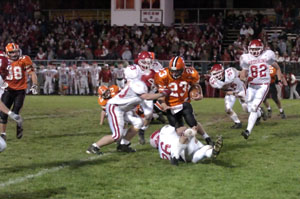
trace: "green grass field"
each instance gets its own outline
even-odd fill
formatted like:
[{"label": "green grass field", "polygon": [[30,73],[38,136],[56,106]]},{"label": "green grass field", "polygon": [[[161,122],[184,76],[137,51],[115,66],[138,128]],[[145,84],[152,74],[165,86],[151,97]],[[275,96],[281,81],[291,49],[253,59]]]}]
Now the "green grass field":
[{"label": "green grass field", "polygon": [[[171,198],[184,199],[198,198],[205,199],[221,198],[231,199],[235,198],[240,199],[300,199],[300,157],[299,153],[300,133],[300,100],[283,100],[282,104],[288,118],[284,120],[280,119],[274,103],[270,101],[273,108],[273,117],[255,128],[247,142],[240,134],[242,130],[231,130],[232,121],[225,115],[223,99],[206,99],[193,104],[198,120],[204,125],[207,132],[214,138],[218,135],[223,135],[224,141],[223,150],[216,160],[207,160],[197,164],[181,164],[177,167],[171,165],[168,161],[160,159],[157,151],[148,144],[141,146],[135,137],[131,144],[137,149],[137,153],[127,154],[116,152],[116,144],[101,149],[105,154],[101,156],[85,154],[86,149],[89,145],[110,132],[107,121],[103,127],[99,125],[100,108],[97,103],[97,97],[84,96],[27,96],[22,112],[24,119],[24,137],[18,141],[15,136],[15,124],[10,120],[8,125],[7,136],[8,147],[0,156],[0,199],[42,199],[46,198],[65,199],[109,199],[113,198],[136,199],[167,199]],[[240,103],[236,103],[235,109],[242,119],[244,128],[247,122],[247,114],[241,112]],[[147,138],[154,131],[160,128],[161,124],[153,124],[147,131]]]}]

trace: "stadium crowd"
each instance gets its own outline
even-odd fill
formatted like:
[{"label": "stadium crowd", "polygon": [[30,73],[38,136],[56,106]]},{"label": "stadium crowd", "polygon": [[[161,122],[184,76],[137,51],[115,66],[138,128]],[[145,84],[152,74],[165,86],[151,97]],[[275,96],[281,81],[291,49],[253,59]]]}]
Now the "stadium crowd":
[{"label": "stadium crowd", "polygon": [[[288,6],[281,4],[274,8],[276,15],[276,20],[270,20],[268,16],[259,11],[239,12],[228,11],[225,17],[222,12],[213,15],[207,19],[207,23],[200,25],[196,24],[185,26],[184,25],[167,27],[162,25],[158,26],[126,26],[118,27],[96,21],[85,21],[81,19],[66,20],[63,16],[49,19],[46,13],[42,12],[38,1],[19,0],[15,2],[3,1],[0,10],[0,44],[3,48],[7,43],[12,41],[18,43],[24,54],[37,61],[38,74],[41,74],[44,69],[59,70],[59,68],[44,60],[65,60],[68,68],[81,67],[81,61],[77,66],[73,66],[73,62],[67,60],[134,60],[140,51],[154,51],[157,60],[169,60],[176,54],[188,61],[198,60],[206,63],[194,64],[195,68],[203,67],[205,73],[210,67],[207,61],[214,63],[222,61],[226,67],[233,66],[238,67],[240,55],[247,50],[248,42],[255,37],[262,40],[267,48],[274,50],[277,54],[277,60],[281,66],[287,66],[286,72],[299,73],[298,64],[300,60],[300,35],[294,41],[287,37],[288,32],[299,33],[299,21],[298,17],[299,11],[295,3]],[[228,28],[240,29],[237,40],[227,47],[221,46]],[[270,43],[265,29],[274,26],[282,26],[286,27],[280,34],[276,33],[272,34]],[[39,83],[44,86],[44,81]]]}]

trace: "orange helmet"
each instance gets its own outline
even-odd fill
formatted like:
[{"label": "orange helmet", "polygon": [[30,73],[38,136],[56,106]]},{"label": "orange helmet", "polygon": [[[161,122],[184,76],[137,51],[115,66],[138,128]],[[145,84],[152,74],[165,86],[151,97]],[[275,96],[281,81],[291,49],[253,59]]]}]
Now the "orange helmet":
[{"label": "orange helmet", "polygon": [[118,94],[119,90],[119,87],[116,85],[112,85],[108,88],[110,92],[110,96],[113,97]]},{"label": "orange helmet", "polygon": [[98,92],[99,96],[100,96],[105,99],[109,98],[111,96],[106,96],[111,94],[110,93],[107,86],[101,85],[103,86],[99,86],[98,88]]},{"label": "orange helmet", "polygon": [[181,78],[181,76],[184,71],[185,67],[185,63],[183,58],[179,56],[175,56],[177,57],[174,57],[170,60],[169,65],[169,70],[171,75],[174,79],[178,79],[180,76]]},{"label": "orange helmet", "polygon": [[20,58],[21,53],[20,49],[18,45],[14,43],[8,43],[6,46],[5,51],[6,49],[6,53],[10,59],[15,61],[18,60],[19,56]]}]

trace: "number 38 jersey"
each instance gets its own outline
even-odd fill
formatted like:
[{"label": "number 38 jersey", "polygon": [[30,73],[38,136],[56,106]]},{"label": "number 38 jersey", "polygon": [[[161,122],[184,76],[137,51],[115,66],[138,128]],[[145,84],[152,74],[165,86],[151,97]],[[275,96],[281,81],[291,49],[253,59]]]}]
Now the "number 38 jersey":
[{"label": "number 38 jersey", "polygon": [[189,90],[191,86],[197,83],[198,83],[200,78],[198,73],[195,69],[191,67],[186,67],[188,68],[185,68],[181,76],[177,79],[173,79],[171,75],[170,76],[169,68],[165,68],[157,73],[155,75],[155,83],[160,91],[164,89],[170,89],[171,91],[170,95],[166,98],[166,104],[171,107],[179,105],[190,101],[189,96]]},{"label": "number 38 jersey", "polygon": [[275,57],[275,53],[271,50],[265,50],[260,56],[256,57],[249,53],[247,54],[243,54],[240,58],[240,65],[243,69],[248,70],[248,81],[249,83],[258,84],[265,84],[270,83],[270,76],[269,65],[273,64],[276,59]]},{"label": "number 38 jersey", "polygon": [[23,90],[27,88],[27,79],[26,72],[34,71],[33,64],[31,58],[28,56],[22,56],[17,60],[15,61],[9,60],[8,73],[8,74],[5,80],[8,84],[8,88],[15,90]]}]

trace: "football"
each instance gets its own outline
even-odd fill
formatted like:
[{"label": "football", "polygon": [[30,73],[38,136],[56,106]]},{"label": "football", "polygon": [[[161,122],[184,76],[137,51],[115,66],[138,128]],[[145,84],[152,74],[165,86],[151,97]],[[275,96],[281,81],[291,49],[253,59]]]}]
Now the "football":
[{"label": "football", "polygon": [[192,98],[197,97],[199,95],[199,91],[198,88],[194,87],[195,88],[190,89],[189,93],[189,97]]}]

